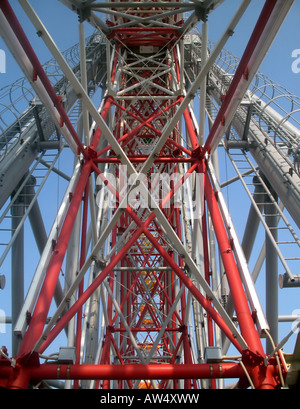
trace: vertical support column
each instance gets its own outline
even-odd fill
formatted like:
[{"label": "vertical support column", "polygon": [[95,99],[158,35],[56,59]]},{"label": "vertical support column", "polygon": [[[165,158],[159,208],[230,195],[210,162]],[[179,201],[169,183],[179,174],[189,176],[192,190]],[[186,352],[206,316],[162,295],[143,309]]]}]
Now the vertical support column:
[{"label": "vertical support column", "polygon": [[[199,130],[199,134],[200,146],[203,146],[204,142],[205,128],[205,120],[206,98],[206,76],[205,76],[200,86],[200,107]],[[202,31],[201,54],[201,66],[202,68],[206,64],[207,56],[208,31],[208,26],[207,22],[203,22],[202,27]]]},{"label": "vertical support column", "polygon": [[[266,233],[266,316],[270,329],[270,333],[275,344],[278,343],[278,285],[279,287],[278,278],[278,255],[268,235]],[[265,204],[265,218],[268,226],[275,241],[277,241],[277,228],[276,205],[268,197]],[[267,339],[266,349],[266,353],[270,354],[274,349],[269,339]],[[273,193],[276,198],[275,192],[273,192]]]},{"label": "vertical support column", "polygon": [[[243,238],[242,242],[242,246],[245,256],[246,260],[249,261],[259,224],[260,221],[253,203],[250,208],[248,217]],[[263,187],[256,176],[253,178],[253,182],[255,185],[255,189],[253,194],[253,198],[259,210],[262,211],[264,206],[265,196],[265,191]]]},{"label": "vertical support column", "polygon": [[[12,268],[11,284],[12,306],[12,328],[14,328],[23,305],[24,301],[24,226],[22,226],[13,244],[11,256]],[[13,235],[24,215],[25,209],[24,202],[20,196],[13,205],[11,211],[12,221],[11,226]],[[20,344],[20,339],[17,338],[12,330],[12,355],[15,356],[18,352]]]},{"label": "vertical support column", "polygon": [[[79,25],[79,29],[80,59],[81,82],[84,89],[87,93],[88,94],[87,72],[86,63],[85,37],[84,23],[80,23]],[[89,137],[89,114],[84,102],[82,104],[83,123],[84,135],[84,139],[85,145],[87,145],[88,146],[90,142]]]}]

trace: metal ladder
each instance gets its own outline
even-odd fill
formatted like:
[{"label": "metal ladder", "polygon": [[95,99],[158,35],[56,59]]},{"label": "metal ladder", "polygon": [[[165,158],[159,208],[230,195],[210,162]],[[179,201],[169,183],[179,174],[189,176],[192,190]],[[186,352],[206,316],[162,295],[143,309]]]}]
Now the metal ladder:
[{"label": "metal ladder", "polygon": [[[241,182],[250,200],[252,207],[265,230],[267,235],[272,241],[277,254],[285,272],[290,282],[297,277],[300,265],[300,241],[299,236],[296,232],[298,227],[292,225],[291,218],[286,213],[276,194],[264,176],[260,171],[257,165],[240,139],[236,134],[232,126],[222,143],[225,147],[225,151],[234,169],[237,176],[221,185],[222,188],[238,180]],[[215,115],[218,109],[210,99],[209,105],[210,115]],[[262,265],[263,257],[258,263],[254,270],[254,275],[257,276],[259,268],[258,265]],[[248,233],[245,231],[245,237]]]},{"label": "metal ladder", "polygon": [[258,216],[262,222],[267,233],[274,238],[274,244],[277,253],[287,273],[291,278],[299,270],[300,254],[299,248],[300,246],[300,239],[296,233],[295,229],[285,215],[283,207],[276,196],[276,194],[265,178],[253,163],[246,151],[242,150],[236,150],[233,152],[227,149],[227,154],[252,203],[252,206],[259,212]]},{"label": "metal ladder", "polygon": [[[32,208],[36,202],[40,192],[46,182],[56,163],[60,154],[60,151],[47,152],[43,151],[38,157],[29,171],[15,190],[6,205],[2,210],[0,216],[0,235],[1,239],[0,248],[0,266],[2,265],[13,244],[15,241],[19,232],[22,228]],[[47,164],[46,167],[43,163]]]}]

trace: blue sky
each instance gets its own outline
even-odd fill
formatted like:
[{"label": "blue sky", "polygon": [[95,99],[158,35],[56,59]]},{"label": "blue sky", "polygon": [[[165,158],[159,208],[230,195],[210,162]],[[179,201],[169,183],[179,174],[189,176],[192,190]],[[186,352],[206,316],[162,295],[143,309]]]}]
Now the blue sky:
[{"label": "blue sky", "polygon": [[[299,27],[300,9],[300,0],[295,1],[290,11],[259,70],[273,80],[297,95],[300,95],[300,76],[293,73],[291,68],[292,60],[292,53],[294,49],[300,49],[300,31]],[[241,57],[243,51],[250,36],[258,15],[264,3],[262,0],[252,0],[245,14],[236,29],[232,38],[230,38],[225,48],[232,52],[236,57]],[[218,39],[223,32],[224,22],[229,22],[232,14],[232,4],[238,5],[242,2],[233,0],[222,3],[211,15],[209,23],[209,38],[214,41]]]},{"label": "blue sky", "polygon": [[[295,94],[300,96],[300,74],[293,73],[292,68],[293,59],[292,54],[293,50],[300,49],[300,31],[299,27],[300,9],[300,0],[296,0],[289,14],[262,65],[260,71]],[[56,0],[43,1],[39,0],[31,0],[31,4],[62,51],[78,42],[78,19],[76,15]],[[228,41],[226,48],[238,57],[241,57],[259,13],[264,3],[262,0],[253,0],[242,20],[238,26],[233,37]],[[209,39],[217,42],[241,1],[237,0],[227,0],[209,16]],[[15,11],[41,62],[46,62],[51,56],[19,5],[17,0],[11,0],[11,4]],[[6,74],[0,74],[0,88],[12,82],[23,75],[1,39],[0,37],[0,48],[6,52]],[[86,35],[92,34],[93,29],[86,23]],[[0,310],[2,302],[2,294],[0,292]],[[288,310],[287,315],[293,312]]]}]

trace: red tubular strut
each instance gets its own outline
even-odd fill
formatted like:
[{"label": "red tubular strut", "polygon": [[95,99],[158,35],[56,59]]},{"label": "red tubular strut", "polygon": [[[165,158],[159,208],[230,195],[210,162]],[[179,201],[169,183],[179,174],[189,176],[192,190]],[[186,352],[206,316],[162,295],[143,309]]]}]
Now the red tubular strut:
[{"label": "red tubular strut", "polygon": [[207,171],[205,174],[205,196],[211,217],[219,247],[221,256],[228,282],[231,292],[236,313],[242,335],[247,343],[250,351],[258,356],[259,365],[255,365],[255,371],[257,376],[253,379],[257,387],[274,389],[277,385],[277,381],[271,376],[269,371],[263,366],[263,359],[265,355],[259,335],[254,323],[240,277],[239,272],[233,254],[229,238],[228,238],[216,197],[211,185]]}]

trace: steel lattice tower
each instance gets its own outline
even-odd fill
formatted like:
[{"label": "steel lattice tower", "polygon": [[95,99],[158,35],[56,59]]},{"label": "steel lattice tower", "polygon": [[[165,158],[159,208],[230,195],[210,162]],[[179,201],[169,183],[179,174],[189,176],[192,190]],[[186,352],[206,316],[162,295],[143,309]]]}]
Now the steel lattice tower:
[{"label": "steel lattice tower", "polygon": [[[299,354],[299,341],[292,356],[284,356],[282,344],[278,338],[278,288],[298,287],[300,206],[299,147],[299,100],[257,71],[292,5],[293,0],[266,0],[257,14],[257,22],[241,59],[237,59],[224,48],[251,2],[243,0],[218,43],[209,43],[207,36],[210,16],[223,1],[217,0],[170,1],[105,1],[61,0],[63,4],[79,15],[79,44],[62,54],[28,0],[19,0],[41,39],[53,55],[53,60],[42,66],[9,2],[0,0],[0,33],[27,78],[1,90],[1,212],[0,219],[2,240],[1,267],[11,255],[12,312],[6,323],[12,330],[12,351],[2,346],[0,361],[0,386],[7,388],[45,387],[119,389],[196,389],[223,388],[226,379],[234,379],[238,388],[274,389],[298,384],[298,370],[293,368]],[[243,237],[239,238],[230,215],[223,191],[239,181],[249,204]],[[38,206],[48,183],[53,183],[52,174],[68,185],[50,229],[45,226],[45,215],[55,200],[49,193],[43,208]],[[31,229],[40,253],[35,271],[24,278],[24,232]],[[218,154],[224,154],[236,173],[232,180],[220,182]],[[262,307],[255,282],[265,260],[266,309]],[[66,161],[73,166],[71,174],[64,173],[56,164]],[[86,22],[95,28],[94,34],[86,40],[84,30]],[[16,106],[25,100],[30,103],[21,109]],[[249,266],[255,260],[252,274]]]}]

